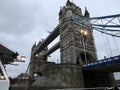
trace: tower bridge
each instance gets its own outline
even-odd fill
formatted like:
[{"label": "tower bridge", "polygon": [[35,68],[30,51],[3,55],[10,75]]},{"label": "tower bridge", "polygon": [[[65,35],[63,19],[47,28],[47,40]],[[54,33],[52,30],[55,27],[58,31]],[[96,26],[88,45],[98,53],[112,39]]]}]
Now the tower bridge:
[{"label": "tower bridge", "polygon": [[[83,14],[80,7],[77,6],[73,3],[68,0],[66,4],[67,5],[60,9],[59,16],[59,23],[57,26],[49,35],[45,40],[39,42],[38,45],[34,44],[31,51],[31,60],[29,66],[29,73],[32,77],[36,73],[40,73],[40,75],[47,77],[45,78],[50,78],[54,79],[56,82],[63,81],[60,85],[62,88],[71,87],[75,88],[92,87],[104,87],[115,86],[115,80],[113,74],[113,72],[119,71],[120,67],[120,58],[119,54],[118,56],[102,59],[104,60],[97,61],[98,59],[95,46],[93,34],[93,29],[97,30],[108,35],[111,35],[115,37],[119,37],[119,35],[116,35],[110,32],[115,31],[119,32],[120,22],[116,25],[112,25],[115,18],[118,18],[118,22],[119,20],[120,14],[116,15],[108,16],[96,18],[90,18],[90,15],[87,9],[85,7],[85,13]],[[48,56],[59,48],[60,48],[60,55],[61,63],[59,64],[51,63],[47,61],[47,56]],[[53,40],[59,36],[60,34],[60,41],[59,41],[49,49],[47,47]],[[103,20],[107,18],[111,18],[112,19],[108,20],[104,25]],[[95,24],[99,22],[101,24]],[[55,87],[53,84],[53,88]],[[63,82],[64,84],[62,87]]]}]

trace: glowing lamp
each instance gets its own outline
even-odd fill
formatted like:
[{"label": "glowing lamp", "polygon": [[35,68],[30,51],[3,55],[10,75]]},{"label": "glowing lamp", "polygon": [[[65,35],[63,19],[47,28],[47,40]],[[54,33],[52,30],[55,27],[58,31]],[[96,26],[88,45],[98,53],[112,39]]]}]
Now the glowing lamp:
[{"label": "glowing lamp", "polygon": [[25,62],[26,58],[25,56],[21,56],[21,61]]},{"label": "glowing lamp", "polygon": [[81,32],[82,35],[84,32],[84,30],[79,31]]},{"label": "glowing lamp", "polygon": [[38,54],[35,54],[35,57],[38,57]]},{"label": "glowing lamp", "polygon": [[86,31],[84,31],[84,35],[87,36],[88,34],[88,32]]}]

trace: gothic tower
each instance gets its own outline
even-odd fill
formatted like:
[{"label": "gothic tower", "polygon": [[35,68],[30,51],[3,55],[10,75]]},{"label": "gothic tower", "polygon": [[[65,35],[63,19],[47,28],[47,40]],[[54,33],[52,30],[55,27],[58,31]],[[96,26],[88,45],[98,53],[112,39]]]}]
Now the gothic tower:
[{"label": "gothic tower", "polygon": [[[91,29],[90,22],[89,20],[83,20],[82,22],[78,23],[73,20],[75,18],[79,18],[77,19],[84,18],[89,18],[90,16],[90,15],[86,7],[85,8],[85,12],[83,16],[81,9],[73,3],[68,0],[66,4],[66,6],[60,8],[59,17],[59,23],[61,26],[60,31],[59,29],[60,35],[60,45],[61,63],[64,64],[69,64],[73,65],[73,64],[77,66],[77,65],[82,66],[84,64],[93,62],[97,60],[97,56],[96,51],[93,34],[93,30]],[[81,72],[83,73],[78,75],[81,77],[79,80],[81,79],[81,83],[84,83],[85,87],[93,87],[112,86],[114,85],[114,81],[113,74],[111,73],[103,72],[105,73],[97,72],[83,72],[81,67]],[[77,70],[76,74],[77,73],[80,71],[76,69]],[[73,79],[75,77],[74,75]],[[83,80],[82,78],[83,76]],[[73,69],[74,71],[74,68]]]},{"label": "gothic tower", "polygon": [[44,56],[44,53],[48,50],[47,47],[42,50],[42,51],[35,55],[33,53],[41,44],[43,41],[42,39],[36,46],[36,43],[34,44],[31,50],[31,57],[29,67],[29,72],[30,76],[34,76],[34,74],[39,74],[41,76],[43,72],[43,68],[44,64],[47,62],[47,58],[48,57]]},{"label": "gothic tower", "polygon": [[[88,24],[88,26],[81,24],[79,24],[71,20],[70,18],[84,18],[89,17],[89,13],[85,7],[85,13],[83,16],[81,9],[82,8],[80,8],[73,3],[68,0],[66,4],[66,6],[64,6],[64,7],[60,9],[59,16],[59,23],[63,25],[62,26],[60,30],[60,42],[61,58],[61,63],[68,63],[77,64],[81,64],[81,65],[89,62],[93,62],[93,61],[97,60],[96,50],[95,47],[94,43],[93,32],[90,26]],[[87,21],[85,22],[89,24],[89,21]]]}]

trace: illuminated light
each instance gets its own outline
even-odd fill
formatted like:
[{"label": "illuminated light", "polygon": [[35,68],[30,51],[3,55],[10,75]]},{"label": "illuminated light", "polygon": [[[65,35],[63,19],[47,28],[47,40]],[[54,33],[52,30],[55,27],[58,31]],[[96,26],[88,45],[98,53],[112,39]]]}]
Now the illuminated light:
[{"label": "illuminated light", "polygon": [[21,61],[25,62],[26,58],[25,56],[21,56]]},{"label": "illuminated light", "polygon": [[82,35],[84,32],[84,30],[79,31],[81,32]]},{"label": "illuminated light", "polygon": [[20,56],[18,56],[17,55],[16,60],[19,60],[20,58]]},{"label": "illuminated light", "polygon": [[3,79],[4,79],[4,76],[1,76],[0,78]]},{"label": "illuminated light", "polygon": [[36,54],[35,57],[38,57],[38,54]]},{"label": "illuminated light", "polygon": [[88,34],[88,32],[86,31],[84,31],[84,35],[87,36]]}]

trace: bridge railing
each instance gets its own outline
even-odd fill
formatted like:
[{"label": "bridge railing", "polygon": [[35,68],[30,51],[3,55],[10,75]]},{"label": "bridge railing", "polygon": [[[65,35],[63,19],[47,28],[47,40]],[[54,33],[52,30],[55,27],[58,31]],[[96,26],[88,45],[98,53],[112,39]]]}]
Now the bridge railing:
[{"label": "bridge railing", "polygon": [[109,65],[120,64],[120,55],[116,56],[108,58],[107,58],[90,63],[86,64],[85,64],[82,66],[83,70],[92,69],[99,68],[100,67],[104,67]]},{"label": "bridge railing", "polygon": [[58,89],[49,89],[52,90],[114,90],[114,87],[95,87],[93,88],[70,88]]}]

